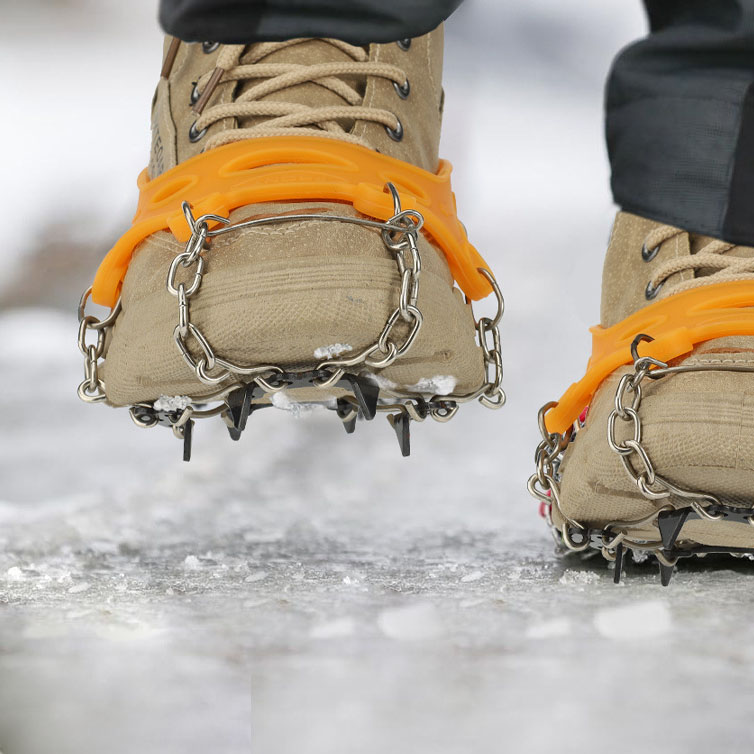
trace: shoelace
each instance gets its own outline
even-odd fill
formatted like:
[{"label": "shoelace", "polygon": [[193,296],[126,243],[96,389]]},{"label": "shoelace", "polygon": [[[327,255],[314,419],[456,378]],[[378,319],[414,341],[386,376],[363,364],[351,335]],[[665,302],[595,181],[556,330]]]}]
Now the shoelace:
[{"label": "shoelace", "polygon": [[[241,59],[248,47],[244,45],[224,45],[219,52],[215,70],[202,76],[196,85],[200,96],[193,108],[199,115],[192,130],[199,134],[213,124],[226,119],[260,117],[266,120],[249,127],[239,127],[222,131],[207,138],[204,148],[208,149],[232,142],[255,137],[305,134],[335,139],[370,147],[366,141],[346,131],[338,121],[367,121],[381,124],[394,134],[401,134],[402,127],[396,115],[387,110],[363,105],[363,95],[340,77],[345,76],[369,77],[376,76],[391,80],[400,91],[408,91],[407,74],[397,66],[371,61],[363,48],[332,39],[320,40],[336,47],[348,55],[353,61],[317,63],[311,65],[259,62],[273,53],[291,46],[312,40],[299,39],[284,42],[262,43],[250,47],[242,64]],[[305,83],[313,83],[334,92],[344,100],[344,105],[330,105],[314,107],[294,102],[259,101],[268,95]],[[212,93],[221,82],[261,80],[229,103],[207,106]]]},{"label": "shoelace", "polygon": [[[730,255],[731,251],[741,247],[737,245],[718,240],[712,240],[701,248],[697,253],[684,257],[670,259],[658,265],[647,287],[647,298],[655,298],[668,279],[674,274],[690,270],[697,272],[703,271],[707,274],[666,286],[662,292],[662,297],[709,284],[754,279],[754,257],[738,257]],[[673,238],[687,232],[673,226],[661,225],[651,231],[647,236],[644,243],[644,253],[653,256],[660,245]]]}]

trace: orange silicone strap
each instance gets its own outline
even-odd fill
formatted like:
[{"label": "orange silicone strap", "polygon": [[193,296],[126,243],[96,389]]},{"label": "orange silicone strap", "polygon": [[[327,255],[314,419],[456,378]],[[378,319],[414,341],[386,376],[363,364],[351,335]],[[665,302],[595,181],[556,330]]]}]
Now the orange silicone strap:
[{"label": "orange silicone strap", "polygon": [[647,356],[666,362],[691,352],[695,345],[718,337],[754,334],[754,281],[737,281],[709,285],[679,293],[645,307],[610,328],[592,327],[593,347],[586,374],[579,382],[572,384],[557,404],[546,416],[547,431],[564,433],[589,404],[601,383],[620,366],[632,363],[630,347],[636,336],[643,333],[653,337],[653,341],[640,344],[640,356]]},{"label": "orange silicone strap", "polygon": [[455,280],[470,299],[478,300],[493,292],[490,283],[478,270],[489,267],[468,240],[463,226],[457,218],[455,198],[450,185],[451,164],[441,160],[437,175],[358,145],[318,137],[288,136],[244,140],[213,149],[189,159],[151,181],[145,169],[138,178],[139,202],[132,226],[118,241],[104,259],[95,277],[92,298],[97,304],[114,306],[134,251],[138,244],[155,232],[169,229],[179,241],[187,241],[191,234],[180,204],[189,201],[195,215],[214,214],[227,217],[231,210],[253,203],[314,200],[348,202],[365,215],[385,221],[394,215],[393,201],[384,184],[391,182],[397,187],[404,209],[414,209],[424,216],[424,229],[444,253]]}]

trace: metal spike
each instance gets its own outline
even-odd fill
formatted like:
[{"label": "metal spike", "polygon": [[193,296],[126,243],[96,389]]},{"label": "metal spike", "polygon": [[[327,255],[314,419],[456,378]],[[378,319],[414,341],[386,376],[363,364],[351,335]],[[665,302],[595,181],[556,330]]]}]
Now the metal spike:
[{"label": "metal spike", "polygon": [[388,414],[387,418],[396,433],[403,458],[410,456],[410,426],[411,418],[407,413],[402,412],[395,414]]},{"label": "metal spike", "polygon": [[255,387],[254,383],[250,383],[243,388],[239,388],[228,395],[227,399],[228,413],[234,425],[228,428],[230,436],[234,441],[238,441],[246,427],[247,421],[252,409],[252,404]]},{"label": "metal spike", "polygon": [[336,411],[343,423],[344,428],[347,434],[351,434],[354,433],[358,416],[358,412],[350,402],[340,397],[337,401],[337,407]]},{"label": "metal spike", "polygon": [[613,579],[615,584],[619,584],[621,579],[621,575],[624,557],[624,547],[622,542],[616,547],[614,575]]},{"label": "metal spike", "polygon": [[675,565],[666,565],[660,561],[660,570],[661,584],[665,587],[669,585],[675,569]]},{"label": "metal spike", "polygon": [[183,428],[183,461],[188,463],[191,459],[193,427],[194,425],[194,420],[189,419]]},{"label": "metal spike", "polygon": [[659,513],[657,523],[665,550],[672,550],[678,537],[692,510],[691,508],[686,508]]},{"label": "metal spike", "polygon": [[369,421],[373,419],[376,414],[379,395],[379,387],[359,376],[351,375],[346,375],[347,382],[349,382],[360,409],[365,419]]}]

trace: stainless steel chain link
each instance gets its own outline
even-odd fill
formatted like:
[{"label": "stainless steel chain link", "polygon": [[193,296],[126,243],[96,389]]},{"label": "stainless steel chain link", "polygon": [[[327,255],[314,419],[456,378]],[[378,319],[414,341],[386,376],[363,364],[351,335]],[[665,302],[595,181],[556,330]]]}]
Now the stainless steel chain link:
[{"label": "stainless steel chain link", "polygon": [[[243,366],[233,363],[219,356],[204,333],[191,318],[191,300],[201,289],[210,239],[232,231],[274,223],[308,220],[345,222],[378,230],[385,245],[395,258],[401,280],[397,306],[388,318],[376,342],[351,358],[326,360],[317,365],[316,371],[324,375],[314,382],[315,386],[324,389],[335,385],[351,367],[364,366],[374,369],[384,369],[406,354],[418,338],[424,319],[418,306],[421,270],[421,257],[418,246],[418,236],[424,221],[423,216],[415,210],[403,210],[397,190],[389,183],[385,185],[393,198],[394,214],[386,223],[353,216],[313,214],[302,214],[266,217],[233,224],[225,217],[209,214],[194,218],[190,205],[184,202],[181,208],[192,233],[185,247],[171,262],[166,279],[166,289],[178,302],[178,320],[173,332],[173,339],[184,361],[201,383],[216,387],[215,393],[201,398],[203,404],[223,399],[233,390],[252,380],[268,395],[286,388],[285,381],[275,379],[286,370],[274,365]],[[432,402],[429,414],[437,421],[446,422],[455,415],[459,403],[476,400],[489,408],[500,408],[506,401],[501,385],[503,374],[499,325],[504,312],[504,300],[494,277],[487,269],[478,270],[489,280],[496,298],[497,310],[494,317],[481,317],[476,323],[477,338],[484,357],[485,382],[472,393],[437,396],[437,401]],[[84,312],[91,288],[84,293],[79,308],[79,347],[85,359],[85,378],[79,387],[79,397],[88,402],[107,402],[104,384],[99,375],[98,364],[105,355],[108,332],[120,312],[120,300],[103,322]],[[200,410],[188,405],[181,413],[173,431],[180,430],[191,416],[195,418],[219,414],[219,409]],[[408,399],[411,405],[406,407],[412,418],[420,417],[419,402]],[[155,421],[142,419],[138,412],[132,411],[132,417],[139,426],[153,426]],[[97,343],[87,344],[88,331],[97,331]]]}]

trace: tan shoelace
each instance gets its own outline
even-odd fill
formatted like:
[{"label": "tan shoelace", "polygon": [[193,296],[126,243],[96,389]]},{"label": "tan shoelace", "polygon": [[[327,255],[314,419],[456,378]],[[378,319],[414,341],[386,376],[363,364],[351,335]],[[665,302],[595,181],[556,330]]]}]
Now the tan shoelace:
[{"label": "tan shoelace", "polygon": [[[404,71],[393,65],[371,61],[363,48],[332,39],[320,40],[336,47],[353,60],[309,65],[259,62],[273,53],[291,46],[312,41],[307,38],[283,42],[261,43],[249,48],[244,45],[223,45],[219,53],[215,70],[202,76],[197,84],[200,95],[194,110],[201,113],[193,127],[199,132],[224,119],[265,118],[262,122],[249,127],[238,127],[222,131],[209,137],[204,145],[204,150],[232,142],[261,136],[307,135],[331,138],[370,147],[365,140],[346,131],[339,121],[367,121],[377,123],[396,132],[402,128],[398,118],[388,110],[363,106],[363,95],[340,77],[382,77],[403,88],[408,78]],[[315,107],[293,102],[259,101],[268,95],[305,83],[313,83],[334,92],[344,100],[344,104]],[[261,81],[240,94],[233,102],[211,106],[205,106],[216,86],[224,81]],[[247,50],[245,61],[240,61]]]},{"label": "tan shoelace", "polygon": [[[702,272],[706,273],[687,280],[678,282],[664,287],[661,293],[662,297],[710,284],[754,279],[754,257],[735,257],[728,252],[744,247],[718,240],[712,240],[701,248],[697,253],[687,256],[670,259],[658,265],[649,282],[649,289],[656,291],[674,274],[691,270],[696,274]],[[661,225],[651,231],[645,239],[645,249],[651,251],[667,241],[687,232],[673,226]]]}]

